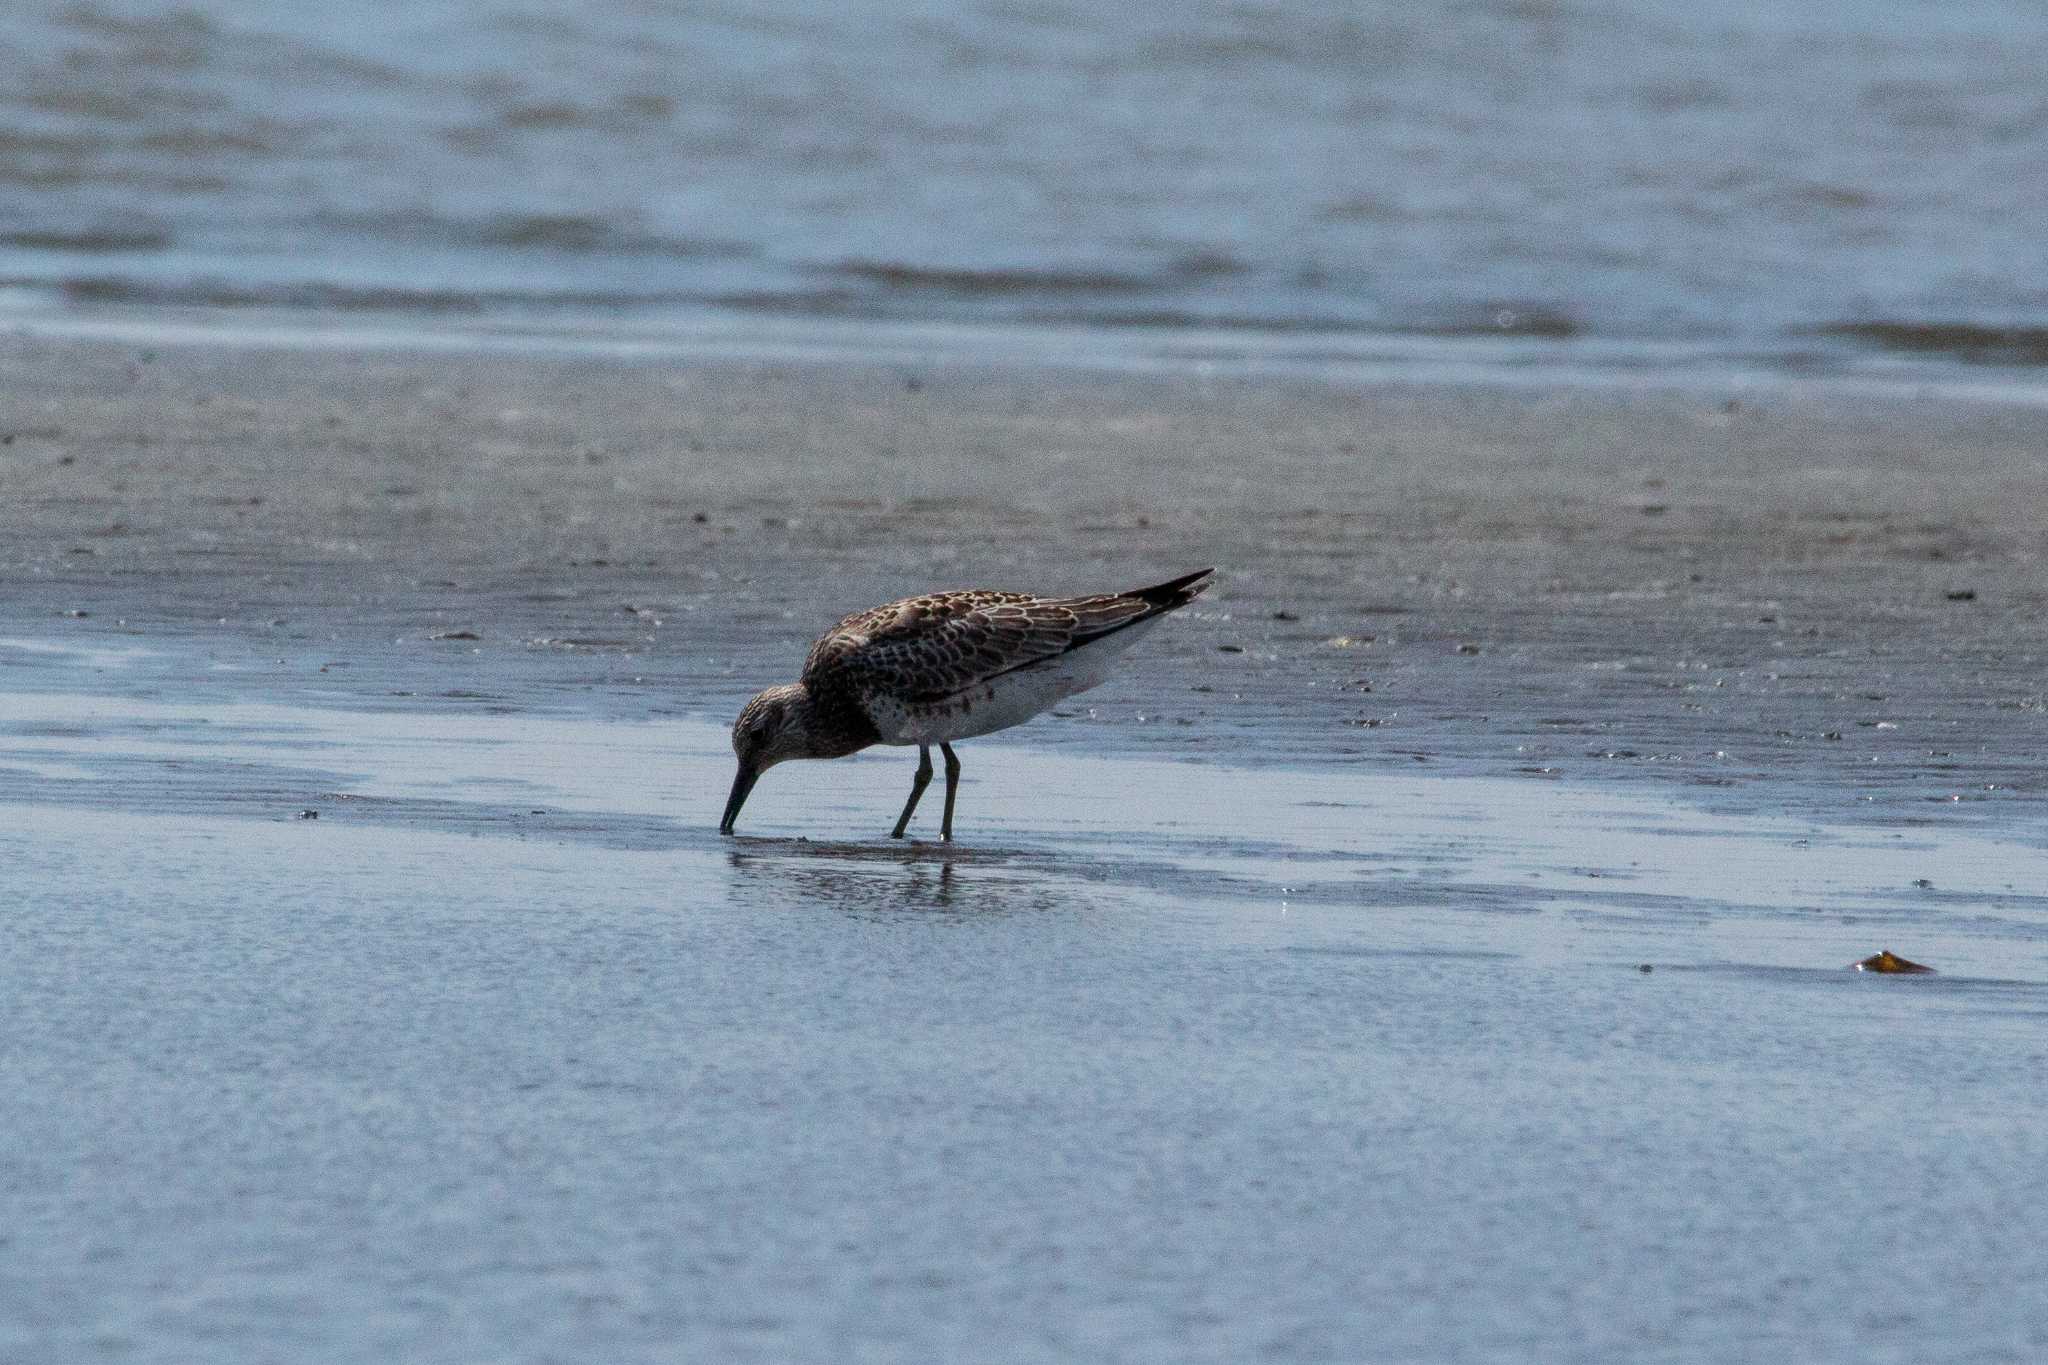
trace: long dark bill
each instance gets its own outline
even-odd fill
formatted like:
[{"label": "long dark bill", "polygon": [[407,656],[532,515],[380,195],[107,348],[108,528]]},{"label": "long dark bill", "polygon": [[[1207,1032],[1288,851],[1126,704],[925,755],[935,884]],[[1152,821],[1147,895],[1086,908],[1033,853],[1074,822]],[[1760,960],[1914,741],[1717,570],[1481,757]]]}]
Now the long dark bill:
[{"label": "long dark bill", "polygon": [[727,803],[719,830],[720,834],[731,834],[738,814],[760,775],[760,769],[750,769],[743,765],[738,770]]}]

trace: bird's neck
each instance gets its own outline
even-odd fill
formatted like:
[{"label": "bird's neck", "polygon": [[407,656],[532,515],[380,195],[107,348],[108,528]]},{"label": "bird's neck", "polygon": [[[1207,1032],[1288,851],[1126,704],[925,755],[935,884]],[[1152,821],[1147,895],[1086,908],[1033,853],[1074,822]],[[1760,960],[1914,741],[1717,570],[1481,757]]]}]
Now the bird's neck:
[{"label": "bird's neck", "polygon": [[880,735],[858,698],[843,689],[830,687],[812,689],[798,682],[792,703],[801,717],[805,756],[815,758],[834,758],[847,755],[880,741]]}]

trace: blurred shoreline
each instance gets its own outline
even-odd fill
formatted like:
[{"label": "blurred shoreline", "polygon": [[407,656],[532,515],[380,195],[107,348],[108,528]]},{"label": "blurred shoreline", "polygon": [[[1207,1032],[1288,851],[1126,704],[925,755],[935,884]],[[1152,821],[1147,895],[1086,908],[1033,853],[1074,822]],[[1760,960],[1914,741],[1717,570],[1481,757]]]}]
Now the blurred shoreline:
[{"label": "blurred shoreline", "polygon": [[40,303],[19,293],[0,302],[0,331],[20,337],[73,338],[135,344],[274,348],[290,350],[377,349],[706,361],[765,360],[943,365],[1043,366],[1053,370],[1313,379],[1341,383],[1459,384],[1775,392],[1819,391],[2031,406],[2048,406],[2048,368],[1963,362],[1940,348],[1875,351],[1843,339],[1821,340],[1795,351],[1745,350],[1714,344],[1667,341],[1352,333],[1159,323],[1141,328],[932,320],[858,320],[697,307],[640,315],[566,310],[438,313],[375,308]]}]

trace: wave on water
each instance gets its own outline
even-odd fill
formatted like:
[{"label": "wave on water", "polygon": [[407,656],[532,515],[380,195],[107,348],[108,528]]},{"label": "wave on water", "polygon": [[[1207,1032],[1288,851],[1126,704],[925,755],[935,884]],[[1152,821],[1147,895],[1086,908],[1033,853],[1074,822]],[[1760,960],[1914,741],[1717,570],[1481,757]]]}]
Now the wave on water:
[{"label": "wave on water", "polygon": [[72,229],[52,227],[0,231],[0,247],[28,251],[91,253],[126,252],[152,252],[168,249],[174,238],[167,229],[148,227],[127,228],[107,227]]},{"label": "wave on water", "polygon": [[2015,366],[2048,366],[2048,326],[1998,326],[1970,323],[1941,323],[1888,321],[1842,322],[1812,329],[1815,335],[1865,344],[1881,350],[1921,356],[1946,357],[1969,364]]},{"label": "wave on water", "polygon": [[956,296],[997,295],[1096,295],[1150,292],[1198,281],[1243,273],[1245,266],[1228,256],[1211,253],[1182,257],[1161,270],[1147,272],[1109,268],[1083,269],[1048,267],[959,267],[891,261],[849,261],[830,268],[831,273],[898,291],[934,291]]},{"label": "wave on water", "polygon": [[561,253],[598,256],[673,258],[677,260],[746,257],[758,248],[742,240],[722,240],[651,231],[633,222],[592,212],[537,211],[487,213],[467,217],[419,211],[382,214],[334,213],[314,215],[293,225],[294,229],[316,239],[342,234],[400,249],[419,246],[473,248],[512,253]]},{"label": "wave on water", "polygon": [[642,295],[565,290],[545,296],[509,291],[496,293],[457,289],[441,290],[387,286],[353,286],[324,283],[275,284],[259,288],[206,279],[170,283],[133,278],[85,276],[68,280],[61,287],[62,297],[69,303],[228,308],[264,308],[480,315],[541,307],[567,312],[616,314],[661,302]]}]

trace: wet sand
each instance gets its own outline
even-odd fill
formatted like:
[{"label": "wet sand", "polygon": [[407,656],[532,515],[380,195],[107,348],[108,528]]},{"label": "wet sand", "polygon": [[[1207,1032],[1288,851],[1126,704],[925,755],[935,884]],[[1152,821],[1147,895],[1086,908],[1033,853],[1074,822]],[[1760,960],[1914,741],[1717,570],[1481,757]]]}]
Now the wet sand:
[{"label": "wet sand", "polygon": [[[15,897],[4,964],[7,1279],[0,1354],[66,1359],[501,1358],[949,1359],[1354,1359],[2031,1359],[2048,1346],[2040,1238],[2048,965],[2041,789],[2037,413],[1778,385],[1725,392],[1062,371],[1043,367],[154,345],[17,336],[0,348],[9,429],[0,433],[0,843]],[[735,841],[712,833],[729,773],[721,726],[746,691],[789,674],[811,634],[843,610],[932,583],[1100,587],[1214,563],[1219,587],[1135,652],[1121,679],[1030,727],[968,747],[956,848],[886,840],[910,767],[900,750],[768,774]],[[1939,973],[1877,979],[1845,968],[1886,947]]]},{"label": "wet sand", "polygon": [[1077,724],[1041,726],[1040,742],[1390,767],[1426,760],[1498,774],[1703,785],[1727,800],[1921,819],[1942,803],[2030,809],[2042,798],[2046,482],[2038,474],[2042,413],[1992,402],[1946,403],[1795,384],[1671,391],[1116,374],[961,364],[832,364],[109,344],[25,337],[0,349],[10,439],[0,452],[0,549],[15,621],[83,643],[177,634],[273,668],[273,687],[320,686],[313,669],[384,653],[406,677],[357,692],[486,690],[510,657],[564,653],[550,673],[617,714],[726,713],[752,686],[787,673],[814,632],[844,611],[927,585],[1003,583],[1083,590],[1217,564],[1219,583],[1182,630],[1160,633],[1149,667],[1089,697]]}]

